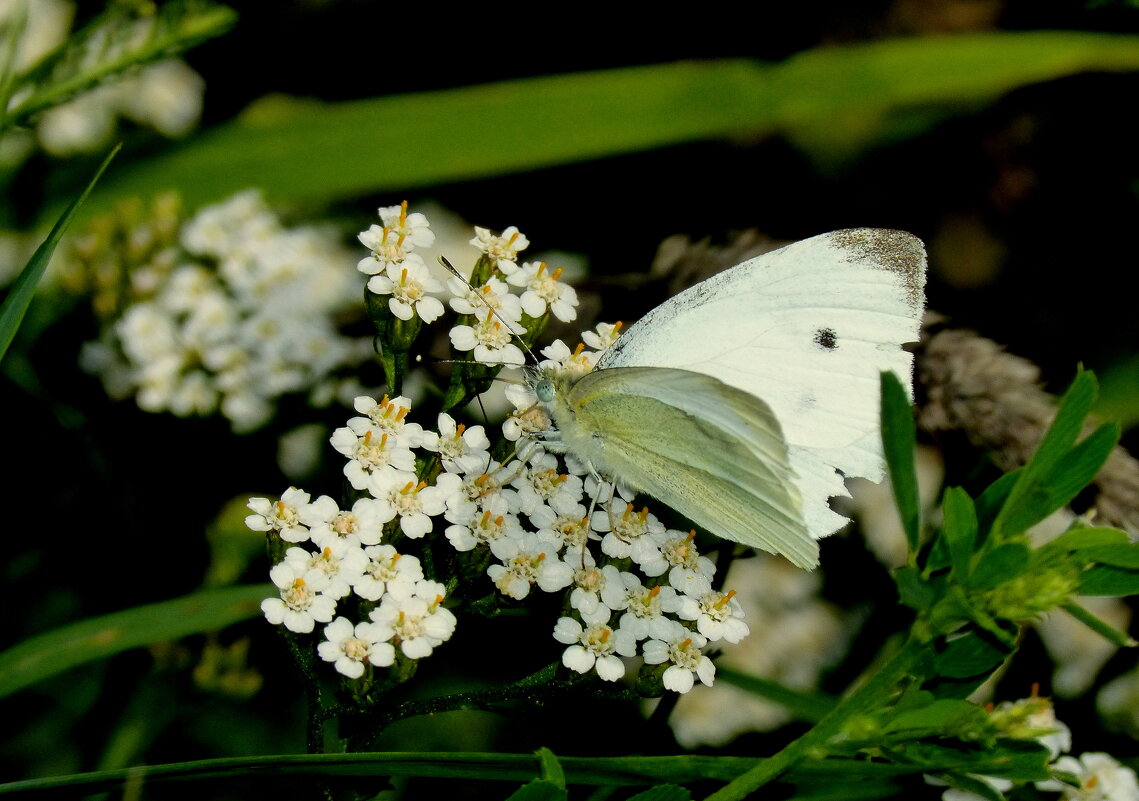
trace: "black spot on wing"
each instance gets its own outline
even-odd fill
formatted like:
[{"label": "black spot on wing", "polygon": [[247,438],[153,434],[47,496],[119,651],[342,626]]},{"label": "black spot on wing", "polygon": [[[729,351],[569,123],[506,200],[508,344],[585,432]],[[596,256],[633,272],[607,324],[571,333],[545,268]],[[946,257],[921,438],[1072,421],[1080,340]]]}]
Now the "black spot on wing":
[{"label": "black spot on wing", "polygon": [[816,345],[825,350],[835,350],[838,346],[838,337],[834,329],[828,328],[820,328],[815,332],[814,341]]}]

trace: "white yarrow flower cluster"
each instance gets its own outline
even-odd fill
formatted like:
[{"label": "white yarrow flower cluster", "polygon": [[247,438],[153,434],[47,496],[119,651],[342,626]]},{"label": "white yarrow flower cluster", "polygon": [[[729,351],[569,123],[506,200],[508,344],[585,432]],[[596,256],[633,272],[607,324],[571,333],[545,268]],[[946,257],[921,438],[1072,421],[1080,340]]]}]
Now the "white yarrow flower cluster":
[{"label": "white yarrow flower cluster", "polygon": [[168,411],[180,416],[207,415],[220,411],[238,432],[252,430],[272,418],[276,398],[289,393],[309,392],[318,395],[339,374],[371,357],[369,338],[344,336],[333,321],[337,314],[358,306],[359,284],[343,266],[349,257],[332,232],[316,227],[286,228],[257,193],[249,190],[198,212],[181,226],[177,245],[157,254],[148,265],[130,270],[130,301],[100,339],[85,346],[83,365],[101,377],[109,394],[121,397],[134,394],[139,406],[148,411]]},{"label": "white yarrow flower cluster", "polygon": [[[371,667],[391,666],[401,652],[406,659],[424,658],[451,636],[457,623],[453,613],[442,604],[447,592],[441,583],[425,579],[420,560],[384,542],[386,524],[397,521],[404,537],[419,538],[431,530],[432,518],[441,514],[459,479],[442,476],[436,486],[428,487],[415,479],[412,446],[418,446],[425,435],[420,426],[404,421],[410,407],[406,398],[384,399],[357,397],[354,406],[360,414],[332,436],[332,443],[388,441],[392,453],[407,454],[411,461],[399,460],[408,470],[372,458],[365,471],[357,452],[349,453],[345,473],[350,478],[364,476],[359,489],[369,492],[344,509],[328,495],[312,500],[307,492],[291,487],[275,503],[266,498],[250,498],[246,525],[253,530],[269,532],[292,544],[269,573],[280,594],[261,603],[267,620],[300,634],[312,632],[316,623],[327,623],[317,654],[348,678],[358,679]],[[360,608],[363,601],[368,606],[367,619],[354,621],[341,612],[345,608]]]},{"label": "white yarrow flower cluster", "polygon": [[[354,416],[332,434],[331,444],[345,459],[343,472],[354,493],[350,509],[292,488],[278,501],[251,498],[248,525],[290,544],[273,570],[280,597],[265,600],[265,616],[296,631],[327,623],[319,654],[345,676],[360,679],[369,669],[427,656],[450,637],[456,625],[441,580],[455,586],[454,608],[480,597],[479,609],[525,604],[540,592],[564,595],[564,615],[553,622],[553,638],[566,646],[561,661],[567,669],[614,681],[625,675],[629,658],[640,657],[663,689],[686,694],[696,683],[711,684],[716,670],[704,650],[743,639],[749,631],[735,593],[714,588],[715,563],[698,553],[693,534],[669,529],[646,508],[633,506],[631,494],[600,480],[586,467],[547,451],[538,435],[551,425],[530,388],[515,386],[506,392],[517,410],[502,424],[502,444],[517,443],[512,453],[501,455],[483,426],[467,426],[443,412],[430,430],[410,421],[411,401],[406,397],[356,398]],[[454,349],[485,365],[524,363],[518,337],[552,317],[566,322],[576,317],[577,294],[542,262],[516,263],[529,241],[513,227],[498,235],[480,228],[471,243],[480,250],[474,273],[482,283],[472,287],[457,278],[448,282],[448,307],[462,318],[448,333]],[[380,209],[381,222],[358,237],[371,252],[357,267],[370,275],[369,290],[388,297],[388,310],[398,318],[430,324],[443,313],[417,250],[433,243],[426,219],[403,206]],[[591,349],[555,342],[543,349],[542,368],[585,374],[616,338],[620,325],[601,325],[584,335]],[[424,576],[427,564],[455,574]],[[446,559],[433,549],[441,545],[453,551]],[[432,555],[421,562],[407,550]],[[487,585],[473,585],[481,573]]]}]

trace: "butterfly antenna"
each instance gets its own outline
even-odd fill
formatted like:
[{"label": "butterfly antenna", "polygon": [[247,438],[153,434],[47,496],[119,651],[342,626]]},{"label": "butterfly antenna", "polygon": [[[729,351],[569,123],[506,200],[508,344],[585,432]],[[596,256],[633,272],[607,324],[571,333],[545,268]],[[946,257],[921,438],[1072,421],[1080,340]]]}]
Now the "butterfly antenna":
[{"label": "butterfly antenna", "polygon": [[446,270],[463,282],[474,297],[487,308],[488,312],[494,316],[509,331],[511,335],[530,357],[534,365],[538,364],[540,360],[521,336],[515,333],[512,325],[501,317],[495,308],[489,304],[476,287],[444,257],[440,255],[438,260]]}]

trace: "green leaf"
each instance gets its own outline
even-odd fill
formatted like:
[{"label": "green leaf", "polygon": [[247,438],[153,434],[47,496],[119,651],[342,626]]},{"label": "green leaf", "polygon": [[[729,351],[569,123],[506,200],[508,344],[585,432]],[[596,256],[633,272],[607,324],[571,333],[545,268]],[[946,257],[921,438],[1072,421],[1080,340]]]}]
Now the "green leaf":
[{"label": "green leaf", "polygon": [[111,5],[105,13],[95,18],[82,30],[71,35],[63,46],[16,80],[15,89],[23,95],[17,105],[10,110],[5,121],[8,125],[23,124],[33,115],[68,99],[132,68],[172,56],[206,40],[222,34],[236,22],[236,14],[231,9],[202,0],[172,0],[159,6],[150,6],[141,20],[133,13],[124,13],[125,4]]},{"label": "green leaf", "polygon": [[942,592],[941,588],[924,579],[920,570],[913,566],[905,566],[895,570],[892,575],[898,590],[900,603],[916,610],[921,611],[930,608],[937,600]]},{"label": "green leaf", "polygon": [[1135,569],[1139,569],[1139,543],[1128,543],[1126,544],[1111,544],[1095,545],[1079,548],[1076,552],[1079,557],[1097,563],[1119,567]]},{"label": "green leaf", "polygon": [[1008,499],[1013,489],[1019,481],[1024,468],[1021,468],[1003,475],[988,486],[975,501],[978,524],[979,538],[977,544],[978,548],[987,541],[995,521]]},{"label": "green leaf", "polygon": [[1077,525],[1057,537],[1043,546],[1041,550],[1050,549],[1069,551],[1077,551],[1087,548],[1099,546],[1130,545],[1131,541],[1126,532],[1117,529],[1082,526]]},{"label": "green leaf", "polygon": [[658,785],[629,797],[629,801],[689,801],[692,797],[690,791],[683,787],[676,785]]},{"label": "green leaf", "polygon": [[984,590],[993,588],[1024,573],[1031,559],[1031,551],[1024,543],[1010,542],[982,552],[975,557],[975,566],[964,583],[972,590]]},{"label": "green leaf", "polygon": [[58,219],[45,241],[38,247],[28,263],[14,282],[0,309],[0,360],[5,355],[35,294],[36,288],[50,261],[56,246],[79,208],[84,202],[122,145],[114,147],[104,160],[87,186]]},{"label": "green leaf", "polygon": [[1090,568],[1081,574],[1080,581],[1079,595],[1092,596],[1104,596],[1121,597],[1139,594],[1139,570],[1135,570],[1105,565],[1098,565]]},{"label": "green leaf", "polygon": [[31,638],[0,653],[0,697],[6,696],[38,681],[84,663],[147,644],[177,639],[195,633],[214,630],[260,614],[260,601],[276,592],[270,583],[208,590],[168,601],[137,607],[71,624]]},{"label": "green leaf", "polygon": [[565,788],[565,775],[557,756],[550,750],[544,747],[539,749],[535,752],[539,759],[541,771],[541,778],[550,782],[563,789]]},{"label": "green leaf", "polygon": [[1080,371],[1061,401],[1055,420],[1042,438],[1029,462],[1022,470],[1017,481],[994,523],[994,531],[1005,534],[1019,534],[1065,505],[1094,478],[1118,442],[1118,427],[1111,424],[1103,425],[1077,445],[1073,446],[1096,395],[1095,378],[1090,372]]},{"label": "green leaf", "polygon": [[884,734],[893,734],[909,732],[922,736],[938,733],[942,734],[968,727],[974,728],[984,720],[984,712],[976,705],[963,699],[936,699],[920,708],[904,710],[885,722],[881,730]]},{"label": "green leaf", "polygon": [[519,788],[508,797],[509,801],[565,801],[568,797],[566,788],[544,779],[536,779]]},{"label": "green leaf", "polygon": [[945,648],[937,654],[935,665],[937,675],[953,679],[968,679],[990,674],[1011,655],[1012,651],[991,638],[982,636],[974,630],[947,642]]},{"label": "green leaf", "polygon": [[970,574],[970,564],[976,546],[978,531],[978,523],[976,511],[971,498],[961,487],[951,487],[945,491],[942,503],[943,521],[940,531],[940,539],[944,542],[953,568],[963,582]]},{"label": "green leaf", "polygon": [[920,498],[915,466],[916,435],[912,404],[906,391],[897,377],[891,372],[885,371],[880,374],[881,408],[881,425],[885,458],[894,498],[911,553],[916,552],[920,542]]},{"label": "green leaf", "polygon": [[682,63],[525,79],[465,88],[340,103],[325,103],[276,97],[260,101],[235,120],[212,129],[118,175],[106,196],[149,195],[178,186],[190,210],[255,185],[272,198],[302,198],[312,203],[369,193],[405,193],[416,188],[573,163],[696,141],[750,139],[778,132],[798,133],[800,141],[833,153],[857,151],[874,138],[880,120],[896,113],[915,120],[914,112],[938,111],[921,124],[990,101],[1015,87],[1087,70],[1139,70],[1139,37],[1037,30],[900,39],[812,49],[773,65],[744,60]]}]

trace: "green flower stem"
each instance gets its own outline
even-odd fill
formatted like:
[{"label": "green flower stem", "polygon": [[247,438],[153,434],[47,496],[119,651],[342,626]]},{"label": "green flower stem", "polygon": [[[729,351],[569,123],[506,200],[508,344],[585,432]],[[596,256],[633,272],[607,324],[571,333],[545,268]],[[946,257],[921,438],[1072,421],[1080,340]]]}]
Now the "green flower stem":
[{"label": "green flower stem", "polygon": [[324,713],[320,679],[316,672],[312,648],[296,634],[282,629],[286,642],[304,681],[308,717],[306,751],[313,754],[324,752],[324,724],[326,717]]},{"label": "green flower stem", "polygon": [[919,634],[920,620],[903,646],[850,694],[839,702],[823,719],[805,734],[768,759],[764,759],[757,765],[707,797],[705,801],[738,801],[782,775],[804,759],[820,759],[827,755],[829,741],[841,732],[847,722],[859,714],[883,705],[890,697],[901,682],[915,677],[915,671],[928,654],[928,640]]}]

